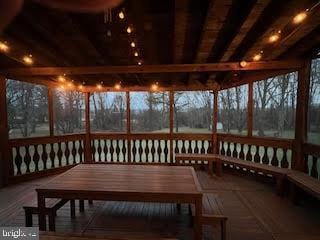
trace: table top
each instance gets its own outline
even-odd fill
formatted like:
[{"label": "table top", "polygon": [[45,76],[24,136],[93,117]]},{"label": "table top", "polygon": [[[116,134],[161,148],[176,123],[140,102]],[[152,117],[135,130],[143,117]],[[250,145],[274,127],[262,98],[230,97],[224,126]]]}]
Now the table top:
[{"label": "table top", "polygon": [[53,179],[49,182],[36,189],[39,192],[53,191],[76,192],[93,192],[132,193],[181,194],[197,195],[201,193],[201,189],[195,172],[192,167],[178,166],[161,166],[139,165],[93,164],[80,164]]}]

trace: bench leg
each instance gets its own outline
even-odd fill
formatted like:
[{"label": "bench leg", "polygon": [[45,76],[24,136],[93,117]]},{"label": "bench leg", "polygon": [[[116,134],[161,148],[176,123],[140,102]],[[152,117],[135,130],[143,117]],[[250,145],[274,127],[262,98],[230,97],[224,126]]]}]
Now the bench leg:
[{"label": "bench leg", "polygon": [[297,187],[292,183],[290,183],[289,192],[289,197],[291,201],[295,204],[298,204],[297,191]]},{"label": "bench leg", "polygon": [[222,163],[219,161],[217,161],[216,164],[216,175],[219,177],[223,176],[222,175]]},{"label": "bench leg", "polygon": [[71,218],[73,218],[74,220],[75,216],[75,201],[76,200],[72,199],[70,201],[70,212]]},{"label": "bench leg", "polygon": [[208,161],[208,173],[209,177],[213,177],[213,165],[212,161]]},{"label": "bench leg", "polygon": [[79,200],[79,210],[80,212],[84,212],[84,200]]},{"label": "bench leg", "polygon": [[226,221],[221,221],[220,225],[221,223],[221,240],[226,240]]},{"label": "bench leg", "polygon": [[283,176],[279,176],[281,177],[277,177],[276,180],[276,191],[278,195],[282,195],[283,193],[284,184],[284,180],[285,180]]},{"label": "bench leg", "polygon": [[33,217],[31,212],[27,211],[25,211],[25,226],[28,227],[32,227],[33,225]]},{"label": "bench leg", "polygon": [[53,212],[49,214],[48,213],[49,223],[49,231],[55,231],[55,217],[56,213],[55,211]]}]

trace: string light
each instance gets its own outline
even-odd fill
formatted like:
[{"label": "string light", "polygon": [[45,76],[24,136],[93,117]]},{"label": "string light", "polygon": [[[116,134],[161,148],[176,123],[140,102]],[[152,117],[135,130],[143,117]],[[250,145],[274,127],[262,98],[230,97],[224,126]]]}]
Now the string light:
[{"label": "string light", "polygon": [[157,91],[158,89],[158,82],[156,82],[156,83],[151,85],[151,90],[153,91]]},{"label": "string light", "polygon": [[118,84],[115,84],[114,88],[117,90],[120,90],[121,88],[121,83],[116,83]]},{"label": "string light", "polygon": [[10,50],[10,49],[7,43],[5,42],[0,41],[0,51],[6,53]]},{"label": "string light", "polygon": [[73,88],[73,83],[71,82],[70,82],[66,85],[68,86],[66,87]]},{"label": "string light", "polygon": [[137,51],[134,53],[135,58],[136,57],[140,56],[139,55]]},{"label": "string light", "polygon": [[142,65],[142,61],[138,61],[138,65]]},{"label": "string light", "polygon": [[281,31],[279,30],[278,32],[271,35],[268,40],[270,43],[273,43],[279,40]]},{"label": "string light", "polygon": [[32,55],[28,55],[28,57],[26,54],[25,57],[24,55],[22,59],[23,61],[26,65],[32,65],[34,61],[33,60]]},{"label": "string light", "polygon": [[65,82],[66,81],[65,74],[63,75],[58,76],[58,81],[61,82]]},{"label": "string light", "polygon": [[118,15],[120,19],[124,19],[125,17],[124,12],[122,11],[120,11]]},{"label": "string light", "polygon": [[261,60],[263,51],[261,51],[261,52],[253,56],[253,61],[257,61]]},{"label": "string light", "polygon": [[128,29],[126,30],[129,35],[132,31],[132,30],[130,26],[126,28]]},{"label": "string light", "polygon": [[97,89],[101,90],[102,89],[102,85],[101,84],[97,84]]},{"label": "string light", "polygon": [[245,61],[241,61],[240,64],[241,67],[243,68],[247,66],[249,64]]},{"label": "string light", "polygon": [[307,11],[305,11],[298,13],[293,19],[293,23],[296,24],[298,24],[304,21],[307,17]]},{"label": "string light", "polygon": [[130,44],[133,49],[136,45],[135,42],[131,42],[131,44]]}]

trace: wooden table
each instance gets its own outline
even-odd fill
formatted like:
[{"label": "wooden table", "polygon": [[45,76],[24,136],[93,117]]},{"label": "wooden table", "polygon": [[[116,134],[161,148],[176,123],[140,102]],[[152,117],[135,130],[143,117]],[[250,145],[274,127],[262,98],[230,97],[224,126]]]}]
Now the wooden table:
[{"label": "wooden table", "polygon": [[175,157],[176,164],[179,166],[181,161],[208,161],[208,173],[211,177],[213,174],[212,170],[213,168],[213,163],[217,164],[216,165],[216,174],[217,176],[221,176],[222,174],[222,163],[219,157],[219,155],[215,154],[211,154],[207,153],[209,154],[176,154]]},{"label": "wooden table", "polygon": [[157,166],[135,165],[90,164],[80,164],[58,176],[48,183],[36,189],[38,198],[39,216],[39,227],[42,231],[46,230],[46,221],[44,213],[45,203],[46,198],[79,199],[84,200],[88,199],[95,200],[124,201],[149,202],[182,203],[186,203],[195,204],[196,210],[196,214],[194,224],[194,239],[200,240],[202,237],[201,225],[202,203],[202,195],[200,186],[195,172],[192,167],[174,166]]}]

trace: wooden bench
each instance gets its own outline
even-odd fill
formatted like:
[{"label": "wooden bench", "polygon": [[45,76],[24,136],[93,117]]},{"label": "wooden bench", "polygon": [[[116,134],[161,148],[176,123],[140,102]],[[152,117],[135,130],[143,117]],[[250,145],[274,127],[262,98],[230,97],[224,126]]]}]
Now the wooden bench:
[{"label": "wooden bench", "polygon": [[[59,209],[66,204],[69,200],[63,199],[48,199],[46,202],[46,208],[45,210],[49,220],[49,230],[51,231],[55,231],[55,219],[57,210]],[[39,214],[38,208],[36,204],[35,204],[31,206],[24,206],[23,208],[25,212],[25,226],[28,227],[32,227],[33,225],[33,215],[38,214]],[[71,216],[74,217],[75,215],[75,206],[74,200],[71,200],[70,202]]]},{"label": "wooden bench", "polygon": [[300,188],[301,189],[320,200],[320,181],[316,179],[311,177],[307,174],[299,171],[292,170],[288,172],[287,176],[288,180],[291,184],[290,189],[290,196],[293,201],[297,200],[296,199],[296,187]]},{"label": "wooden bench", "polygon": [[208,173],[211,177],[213,175],[212,171],[213,167],[213,163],[215,163],[216,167],[216,172],[217,176],[221,176],[222,172],[222,164],[219,158],[217,156],[219,155],[213,154],[176,154],[175,157],[176,165],[181,165],[181,162],[188,161],[208,161]]},{"label": "wooden bench", "polygon": [[[55,231],[55,219],[57,210],[61,208],[63,206],[69,201],[70,201],[70,212],[71,218],[75,218],[75,200],[59,199],[47,199],[46,204],[46,208],[45,210],[48,217],[49,223],[49,231]],[[23,208],[25,212],[25,226],[28,227],[32,227],[33,225],[33,215],[39,214],[38,208],[36,202],[34,205],[30,206],[24,206]],[[84,200],[79,200],[79,208],[80,212],[84,212]],[[88,200],[89,204],[92,204],[92,200]]]},{"label": "wooden bench", "polygon": [[268,175],[272,175],[276,180],[276,190],[279,195],[283,192],[284,182],[287,174],[289,170],[287,169],[282,168],[268,165],[249,161],[244,160],[226,156],[220,156],[218,155],[221,160],[222,163],[235,166],[249,170],[252,170],[257,173],[262,173]]},{"label": "wooden bench", "polygon": [[[224,215],[223,210],[222,204],[217,194],[211,193],[204,193],[203,196],[203,207],[202,211],[201,224],[204,225],[208,225],[213,226],[220,225],[221,240],[225,240],[226,238],[226,227],[227,217]],[[190,209],[193,217],[194,215],[195,217],[195,209],[194,205],[190,205]]]},{"label": "wooden bench", "polygon": [[[216,154],[176,154],[176,162],[179,162],[183,160],[205,160],[209,162],[215,162],[220,166],[217,168],[222,169],[222,164],[225,164],[235,166],[260,173],[271,175],[276,179],[276,185],[277,193],[280,194],[282,193],[284,183],[288,169],[285,169],[273,166],[257,163],[240,159],[222,155]],[[213,171],[211,165],[209,165],[209,172]],[[212,173],[209,174],[212,175]]]}]

